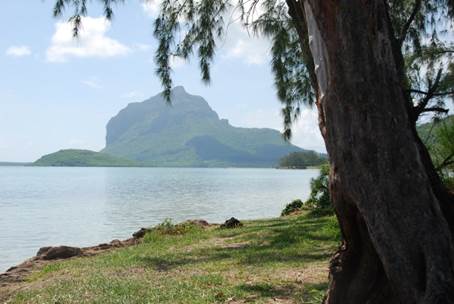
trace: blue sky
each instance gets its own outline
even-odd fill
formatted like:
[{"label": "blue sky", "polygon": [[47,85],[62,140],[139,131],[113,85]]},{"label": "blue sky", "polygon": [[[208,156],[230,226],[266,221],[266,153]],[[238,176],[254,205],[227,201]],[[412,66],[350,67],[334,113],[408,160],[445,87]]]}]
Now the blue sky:
[{"label": "blue sky", "polygon": [[[42,155],[66,148],[103,149],[105,141],[105,126],[108,120],[129,103],[143,100],[161,91],[160,83],[154,73],[153,54],[156,44],[152,36],[155,7],[139,1],[131,1],[116,8],[114,21],[110,23],[102,19],[100,8],[93,7],[89,17],[84,23],[83,33],[78,41],[73,40],[65,18],[54,19],[51,13],[54,0],[16,0],[3,2],[0,14],[2,37],[0,44],[0,161],[33,161]],[[188,63],[174,62],[174,84],[184,86],[189,93],[203,96],[220,116],[228,119],[234,126],[281,128],[280,105],[276,96],[269,64],[269,42],[251,37],[238,26],[230,26],[229,37],[222,42],[212,69],[212,83],[208,86],[202,84],[195,59]],[[306,109],[295,127],[294,143],[304,148],[325,151],[318,129],[315,110]]]}]

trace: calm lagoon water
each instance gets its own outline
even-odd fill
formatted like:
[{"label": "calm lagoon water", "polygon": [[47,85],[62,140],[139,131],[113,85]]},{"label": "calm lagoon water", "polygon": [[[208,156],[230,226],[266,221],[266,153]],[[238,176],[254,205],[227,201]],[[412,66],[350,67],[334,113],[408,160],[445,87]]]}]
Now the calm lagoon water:
[{"label": "calm lagoon water", "polygon": [[116,238],[121,239],[127,238],[139,228],[157,224],[170,217],[174,222],[199,218],[214,222],[222,222],[232,216],[242,219],[251,219],[278,216],[284,205],[296,198],[304,199],[308,197],[310,179],[318,175],[318,170],[233,169],[171,168],[52,168],[30,167],[0,167],[0,272],[34,255],[40,247],[51,245],[87,246],[109,241]]}]

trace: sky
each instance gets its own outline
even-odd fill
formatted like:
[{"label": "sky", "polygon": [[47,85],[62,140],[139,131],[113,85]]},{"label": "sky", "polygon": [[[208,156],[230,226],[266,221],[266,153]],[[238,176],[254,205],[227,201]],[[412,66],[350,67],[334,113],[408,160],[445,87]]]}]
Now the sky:
[{"label": "sky", "polygon": [[[88,17],[84,20],[81,35],[76,41],[71,35],[71,27],[66,21],[71,11],[61,18],[52,18],[53,0],[4,0],[0,14],[0,25],[2,29],[0,44],[0,161],[23,162],[34,161],[43,155],[63,149],[78,148],[99,151],[105,146],[105,127],[108,121],[129,103],[142,101],[161,92],[160,80],[155,76],[155,65],[153,59],[156,42],[152,35],[157,6],[153,3],[146,4],[139,0],[126,2],[116,8],[113,22],[104,20],[101,9],[92,4]],[[281,106],[277,98],[270,66],[269,45],[268,40],[252,37],[236,23],[229,28],[228,36],[220,44],[212,69],[212,83],[207,86],[201,82],[196,57],[186,63],[176,59],[172,64],[174,85],[183,85],[190,94],[203,96],[220,117],[228,119],[232,125],[244,127],[266,127],[282,130]],[[295,125],[292,143],[304,148],[324,152],[325,148],[317,124],[317,114],[315,109],[306,108]]]}]

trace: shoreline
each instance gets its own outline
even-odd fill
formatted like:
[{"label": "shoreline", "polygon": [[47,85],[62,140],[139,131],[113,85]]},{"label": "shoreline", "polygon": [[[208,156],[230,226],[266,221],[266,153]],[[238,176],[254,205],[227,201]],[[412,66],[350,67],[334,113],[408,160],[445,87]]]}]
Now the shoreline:
[{"label": "shoreline", "polygon": [[90,247],[42,247],[36,256],[12,268],[0,276],[0,303],[32,304],[36,303],[119,303],[126,300],[130,303],[161,303],[165,304],[184,303],[192,304],[205,303],[297,303],[304,299],[311,304],[324,294],[328,280],[329,259],[338,246],[340,238],[337,223],[333,216],[315,217],[307,212],[301,214],[269,219],[259,219],[240,222],[232,217],[222,225],[209,223],[202,220],[188,221],[177,224],[165,222],[148,229],[142,228],[130,238],[123,241],[116,240]]},{"label": "shoreline", "polygon": [[[85,247],[78,247],[64,246],[66,245],[43,247],[39,248],[36,255],[16,265],[9,268],[4,272],[0,273],[0,286],[2,286],[6,283],[13,283],[22,282],[24,277],[32,272],[33,268],[36,266],[43,266],[56,261],[59,261],[77,257],[84,257],[91,256],[116,248],[120,248],[132,246],[139,244],[145,233],[140,237],[134,237],[137,233],[143,229],[148,231],[150,229],[142,228],[140,230],[134,233],[132,238],[121,240],[115,239],[107,243],[102,243],[97,245]],[[55,251],[60,251],[61,258],[59,254],[55,257],[49,258],[45,254],[52,249]],[[74,254],[68,254],[71,250]]]},{"label": "shoreline", "polygon": [[[114,249],[125,248],[140,244],[146,233],[152,231],[154,227],[152,228],[141,228],[132,234],[132,237],[124,240],[114,239],[107,243],[101,243],[97,245],[85,247],[75,247],[62,245],[58,246],[49,246],[39,248],[36,255],[14,266],[10,267],[5,271],[0,273],[0,288],[8,287],[10,285],[19,284],[25,281],[25,278],[37,268],[41,268],[52,263],[74,258],[87,257],[91,257]],[[204,220],[187,220],[179,224],[190,223],[202,227],[210,227],[221,226],[218,224],[211,224]]]}]

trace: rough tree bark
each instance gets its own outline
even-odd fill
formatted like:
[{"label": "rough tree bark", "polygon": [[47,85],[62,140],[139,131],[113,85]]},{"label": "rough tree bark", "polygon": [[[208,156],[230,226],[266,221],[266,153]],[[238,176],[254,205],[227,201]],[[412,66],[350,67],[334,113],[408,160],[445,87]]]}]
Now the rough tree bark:
[{"label": "rough tree bark", "polygon": [[307,31],[316,74],[320,126],[331,161],[330,191],[343,236],[343,245],[333,259],[330,271],[330,286],[326,300],[327,304],[347,303],[352,304],[419,303],[454,303],[454,247],[450,226],[453,222],[452,209],[452,195],[439,188],[440,184],[432,172],[433,167],[415,132],[408,108],[408,101],[402,88],[401,69],[394,53],[392,30],[387,12],[386,0],[288,0],[291,15],[295,21],[296,26],[306,25],[307,29],[298,29],[300,33]]}]

